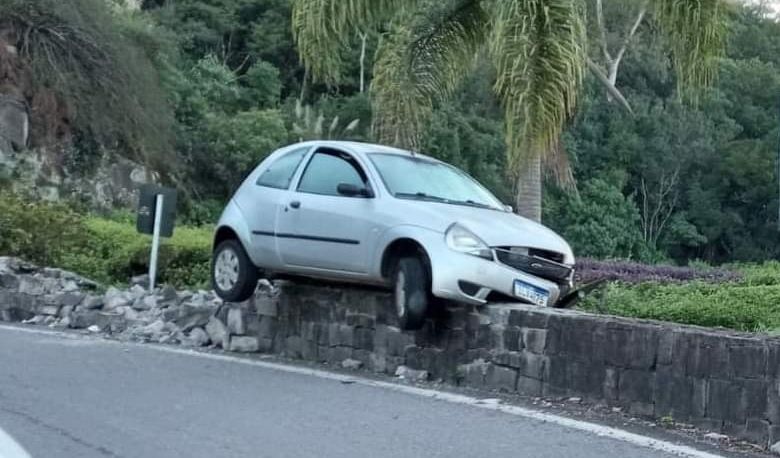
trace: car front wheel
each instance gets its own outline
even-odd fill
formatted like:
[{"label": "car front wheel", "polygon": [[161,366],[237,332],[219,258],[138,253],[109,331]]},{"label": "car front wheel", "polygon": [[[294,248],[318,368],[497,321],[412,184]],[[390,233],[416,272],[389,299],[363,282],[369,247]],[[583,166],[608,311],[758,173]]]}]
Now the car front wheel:
[{"label": "car front wheel", "polygon": [[247,300],[253,295],[257,285],[258,277],[257,269],[249,258],[240,242],[236,240],[227,240],[220,243],[214,252],[211,272],[213,287],[218,296],[227,302],[241,302]]},{"label": "car front wheel", "polygon": [[429,303],[428,278],[427,271],[421,259],[417,257],[404,257],[399,260],[395,268],[393,276],[395,310],[399,320],[400,327],[405,330],[415,330],[421,328],[425,321]]}]

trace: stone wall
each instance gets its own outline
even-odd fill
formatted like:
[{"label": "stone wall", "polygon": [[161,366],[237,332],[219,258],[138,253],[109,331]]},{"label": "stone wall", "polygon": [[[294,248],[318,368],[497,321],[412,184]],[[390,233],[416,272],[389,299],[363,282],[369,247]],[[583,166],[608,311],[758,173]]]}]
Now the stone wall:
[{"label": "stone wall", "polygon": [[395,374],[411,369],[412,373],[458,385],[535,396],[563,397],[576,396],[590,402],[622,407],[633,414],[689,423],[766,446],[780,440],[780,339],[738,333],[518,305],[493,305],[485,307],[442,306],[422,330],[411,333],[398,330],[390,294],[379,291],[285,284],[276,297],[260,296],[244,306],[251,331],[257,334],[260,349],[293,358],[362,367],[375,372]]},{"label": "stone wall", "polygon": [[230,351],[275,353],[282,356],[418,379],[440,380],[461,386],[543,397],[582,397],[585,401],[621,407],[632,414],[685,422],[765,446],[780,441],[780,339],[768,337],[518,305],[493,305],[480,308],[456,305],[441,305],[420,332],[403,332],[399,329],[390,294],[380,290],[262,282],[254,299],[240,304],[224,304],[210,292],[176,291],[167,286],[148,293],[140,278],[127,291],[110,288],[102,293],[88,280],[62,270],[39,268],[11,258],[0,258],[0,320],[82,329],[119,339],[223,348]]}]

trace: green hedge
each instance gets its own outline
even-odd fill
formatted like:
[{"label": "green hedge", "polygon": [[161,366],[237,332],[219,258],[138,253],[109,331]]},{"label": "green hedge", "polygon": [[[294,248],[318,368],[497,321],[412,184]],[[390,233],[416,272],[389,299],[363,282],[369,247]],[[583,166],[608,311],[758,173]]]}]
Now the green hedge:
[{"label": "green hedge", "polygon": [[780,263],[774,261],[756,265],[739,265],[730,267],[744,273],[744,279],[730,283],[710,284],[699,282],[671,285],[648,283],[633,286],[619,283],[611,283],[600,293],[594,293],[579,306],[585,310],[631,317],[652,319],[710,327],[722,327],[745,331],[764,331],[775,332],[780,330]]},{"label": "green hedge", "polygon": [[[148,272],[149,253],[151,245],[151,237],[137,233],[133,223],[125,218],[115,220],[78,214],[65,205],[40,202],[31,202],[19,197],[0,193],[0,255],[17,256],[41,265],[54,266],[73,271],[104,284],[126,284],[131,276]],[[158,270],[158,281],[180,287],[199,288],[208,286],[211,244],[213,229],[209,227],[193,227],[181,226],[176,228],[173,237],[161,243]]]},{"label": "green hedge", "polygon": [[[133,225],[94,217],[88,217],[83,220],[87,242],[65,253],[60,262],[63,268],[77,272],[102,283],[126,283],[131,276],[148,272],[148,268],[151,243],[151,237],[137,233]],[[171,239],[164,239],[161,244],[158,265],[159,281],[182,287],[206,287],[208,283],[212,230],[208,228],[177,227]]]}]

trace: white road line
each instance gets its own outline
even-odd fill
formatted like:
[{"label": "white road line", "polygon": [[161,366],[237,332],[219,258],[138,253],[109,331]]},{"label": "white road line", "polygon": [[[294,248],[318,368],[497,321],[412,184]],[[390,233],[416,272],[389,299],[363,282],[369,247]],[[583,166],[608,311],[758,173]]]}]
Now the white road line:
[{"label": "white road line", "polygon": [[[723,458],[722,456],[698,450],[691,447],[637,434],[617,428],[597,424],[512,405],[490,402],[476,397],[395,383],[379,381],[352,375],[348,375],[317,369],[240,357],[158,345],[137,344],[98,339],[95,342],[137,346],[158,351],[226,362],[230,362],[342,382],[347,382],[458,404],[496,411],[541,422],[545,422],[603,437],[609,438],[642,447],[686,458]],[[56,331],[4,325],[0,325],[0,329],[33,334],[54,335],[76,338],[73,334]]]},{"label": "white road line", "polygon": [[30,456],[21,446],[16,443],[12,437],[0,428],[0,458],[30,458]]}]

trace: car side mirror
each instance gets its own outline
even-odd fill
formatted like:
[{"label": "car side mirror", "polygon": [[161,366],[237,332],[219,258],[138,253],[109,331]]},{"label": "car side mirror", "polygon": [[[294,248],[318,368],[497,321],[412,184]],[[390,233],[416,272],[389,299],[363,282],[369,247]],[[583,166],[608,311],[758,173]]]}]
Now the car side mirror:
[{"label": "car side mirror", "polygon": [[348,197],[373,197],[373,193],[369,189],[352,184],[348,183],[342,183],[337,186],[337,191],[340,195]]},{"label": "car side mirror", "polygon": [[505,211],[510,213],[514,212],[514,208],[510,205],[504,205],[504,209]]}]

